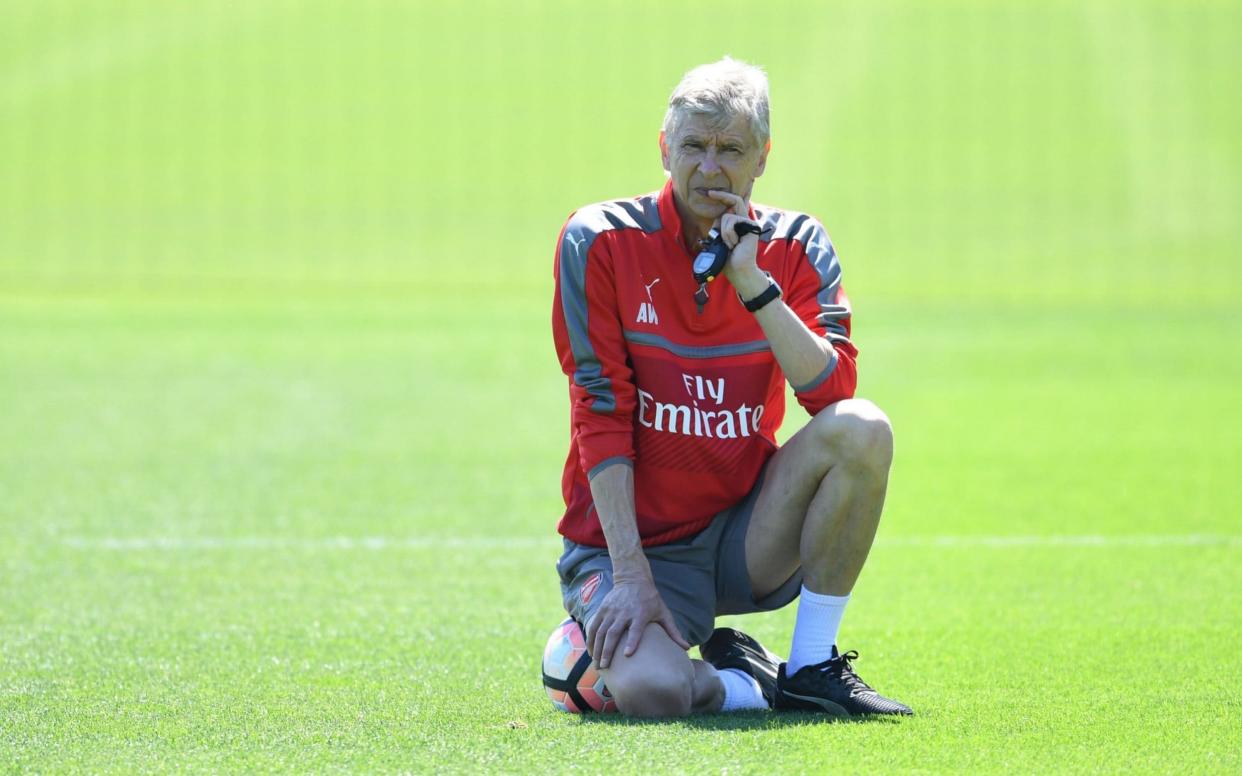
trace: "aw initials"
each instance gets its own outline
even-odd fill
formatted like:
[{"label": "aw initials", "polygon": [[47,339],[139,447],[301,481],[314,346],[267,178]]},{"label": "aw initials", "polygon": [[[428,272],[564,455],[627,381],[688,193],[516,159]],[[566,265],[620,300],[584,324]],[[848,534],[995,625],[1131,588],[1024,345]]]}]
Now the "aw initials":
[{"label": "aw initials", "polygon": [[658,324],[659,322],[657,313],[652,303],[651,302],[641,303],[636,320],[637,323],[641,323]]}]

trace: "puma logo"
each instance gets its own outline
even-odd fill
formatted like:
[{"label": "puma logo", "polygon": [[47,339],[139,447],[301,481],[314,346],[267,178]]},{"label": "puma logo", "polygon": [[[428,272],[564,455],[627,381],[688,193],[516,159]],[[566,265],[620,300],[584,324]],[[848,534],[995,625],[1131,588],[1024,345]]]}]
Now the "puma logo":
[{"label": "puma logo", "polygon": [[649,301],[653,301],[652,298],[651,291],[652,287],[660,282],[660,278],[656,278],[652,283],[645,285],[646,294],[647,294]]},{"label": "puma logo", "polygon": [[578,251],[581,245],[583,245],[586,241],[585,237],[577,237],[572,233],[566,232],[565,239],[570,242],[574,250]]},{"label": "puma logo", "polygon": [[638,314],[636,318],[637,323],[659,324],[659,320],[654,306],[652,294],[652,288],[661,281],[657,278],[649,284],[644,285],[645,291],[649,301],[645,303],[640,303]]}]

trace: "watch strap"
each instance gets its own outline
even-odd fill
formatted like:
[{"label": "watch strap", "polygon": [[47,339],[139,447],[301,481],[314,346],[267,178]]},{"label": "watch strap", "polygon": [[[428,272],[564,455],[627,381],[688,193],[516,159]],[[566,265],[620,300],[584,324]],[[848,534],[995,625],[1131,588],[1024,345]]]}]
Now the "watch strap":
[{"label": "watch strap", "polygon": [[775,280],[769,279],[769,286],[762,292],[751,300],[742,300],[745,308],[750,312],[754,313],[782,295],[782,290]]}]

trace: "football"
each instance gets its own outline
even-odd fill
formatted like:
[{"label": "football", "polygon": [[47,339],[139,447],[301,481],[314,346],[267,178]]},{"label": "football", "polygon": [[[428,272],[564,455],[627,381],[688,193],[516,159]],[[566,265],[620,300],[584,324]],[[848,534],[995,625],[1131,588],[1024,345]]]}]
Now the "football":
[{"label": "football", "polygon": [[617,705],[592,664],[592,660],[586,649],[585,633],[572,618],[567,618],[556,627],[549,637],[543,655],[542,668],[543,684],[548,695],[557,709],[570,713],[615,712]]}]

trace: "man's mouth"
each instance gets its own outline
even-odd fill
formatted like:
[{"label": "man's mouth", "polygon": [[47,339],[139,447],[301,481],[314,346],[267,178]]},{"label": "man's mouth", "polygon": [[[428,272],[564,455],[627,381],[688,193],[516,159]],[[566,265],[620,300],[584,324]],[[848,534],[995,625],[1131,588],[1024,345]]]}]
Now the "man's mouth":
[{"label": "man's mouth", "polygon": [[704,196],[708,196],[708,192],[715,191],[720,191],[728,193],[729,189],[725,187],[696,187],[695,190],[699,193]]}]

